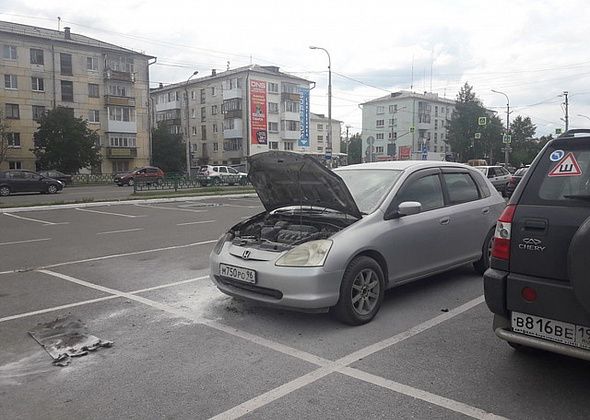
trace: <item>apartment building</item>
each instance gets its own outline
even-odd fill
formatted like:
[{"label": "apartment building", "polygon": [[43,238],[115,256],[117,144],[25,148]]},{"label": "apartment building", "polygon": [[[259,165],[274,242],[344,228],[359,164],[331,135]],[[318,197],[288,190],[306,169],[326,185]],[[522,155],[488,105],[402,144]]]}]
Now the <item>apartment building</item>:
[{"label": "apartment building", "polygon": [[281,72],[278,67],[251,65],[221,72],[213,70],[210,74],[151,90],[153,125],[162,124],[173,133],[182,134],[190,143],[192,169],[201,165],[210,164],[245,165],[247,156],[269,150],[310,151],[309,95],[310,81]]},{"label": "apartment building", "polygon": [[0,106],[5,119],[10,124],[9,147],[6,161],[0,163],[0,169],[36,169],[35,157],[31,150],[33,146],[33,135],[38,126],[37,120],[46,111],[59,106],[70,108],[75,116],[87,120],[89,128],[99,132],[102,160],[101,167],[88,169],[95,173],[113,173],[148,164],[150,159],[148,98],[149,94],[149,78],[148,63],[153,57],[98,40],[74,33],[67,27],[60,31],[8,22],[0,21],[1,71],[4,83],[0,93]]},{"label": "apartment building", "polygon": [[[329,129],[329,120],[324,114],[310,113],[310,147],[306,152],[323,158],[329,150],[327,142]],[[340,147],[342,127],[342,121],[332,119],[331,126],[332,138],[331,150],[330,154],[334,160],[338,160],[342,157]]]},{"label": "apartment building", "polygon": [[447,142],[447,127],[455,107],[454,100],[439,97],[437,93],[427,93],[421,94],[413,92],[400,91],[362,104],[362,148],[363,160],[367,162],[398,159],[400,160],[415,159],[443,160],[451,151]]}]

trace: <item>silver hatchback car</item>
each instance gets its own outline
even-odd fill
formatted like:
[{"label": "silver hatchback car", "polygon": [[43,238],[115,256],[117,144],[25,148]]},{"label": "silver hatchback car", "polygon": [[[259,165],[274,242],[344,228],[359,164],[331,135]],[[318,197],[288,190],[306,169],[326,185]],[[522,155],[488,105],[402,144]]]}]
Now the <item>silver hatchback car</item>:
[{"label": "silver hatchback car", "polygon": [[223,293],[282,307],[310,310],[332,309],[337,318],[348,324],[359,325],[370,321],[378,312],[386,289],[470,263],[481,273],[488,268],[492,237],[497,219],[505,206],[505,202],[489,181],[478,170],[462,164],[430,161],[405,161],[370,163],[341,167],[331,171],[311,157],[291,152],[272,151],[254,155],[250,160],[249,178],[266,210],[234,226],[219,239],[210,256],[211,278]]}]

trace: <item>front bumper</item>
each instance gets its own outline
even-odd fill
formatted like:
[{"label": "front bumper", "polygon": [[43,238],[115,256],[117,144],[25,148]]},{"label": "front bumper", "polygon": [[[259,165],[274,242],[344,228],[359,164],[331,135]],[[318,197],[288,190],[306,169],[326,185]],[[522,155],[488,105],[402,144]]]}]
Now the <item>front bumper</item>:
[{"label": "front bumper", "polygon": [[[338,302],[340,291],[340,286],[344,270],[329,272],[322,267],[278,267],[273,264],[281,254],[276,253],[276,258],[270,261],[245,260],[230,254],[226,249],[230,246],[226,243],[219,256],[212,252],[210,256],[210,265],[211,279],[221,291],[229,295],[239,297],[280,307],[304,310],[322,310],[333,306]],[[219,268],[220,263],[256,270],[256,285],[221,277]]]}]

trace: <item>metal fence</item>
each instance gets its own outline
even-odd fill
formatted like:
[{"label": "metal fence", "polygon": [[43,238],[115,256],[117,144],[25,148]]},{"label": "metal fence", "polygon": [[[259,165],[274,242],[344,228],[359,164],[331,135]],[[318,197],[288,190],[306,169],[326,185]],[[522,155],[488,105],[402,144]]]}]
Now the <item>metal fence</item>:
[{"label": "metal fence", "polygon": [[247,180],[236,175],[237,176],[217,177],[213,177],[197,175],[189,177],[184,176],[174,177],[167,177],[157,180],[142,180],[136,179],[133,185],[134,192],[151,191],[176,191],[180,190],[193,189],[210,186],[235,185],[247,185]]},{"label": "metal fence", "polygon": [[72,177],[72,182],[74,185],[87,184],[109,184],[113,183],[114,175],[112,174],[73,174]]}]

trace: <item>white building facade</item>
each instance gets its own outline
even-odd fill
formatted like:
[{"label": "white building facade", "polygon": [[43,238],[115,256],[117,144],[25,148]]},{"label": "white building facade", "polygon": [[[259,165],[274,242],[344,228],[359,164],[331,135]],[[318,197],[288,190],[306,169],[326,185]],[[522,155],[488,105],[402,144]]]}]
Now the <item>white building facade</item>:
[{"label": "white building facade", "polygon": [[362,159],[366,162],[389,160],[404,160],[415,159],[444,160],[451,151],[447,141],[447,127],[455,108],[455,101],[440,97],[435,93],[428,93],[420,94],[412,92],[400,91],[362,104]]}]

